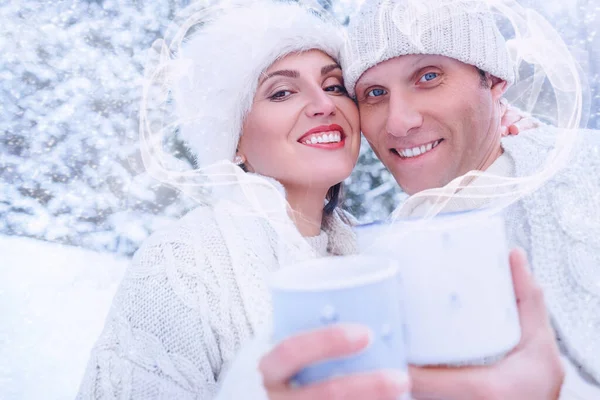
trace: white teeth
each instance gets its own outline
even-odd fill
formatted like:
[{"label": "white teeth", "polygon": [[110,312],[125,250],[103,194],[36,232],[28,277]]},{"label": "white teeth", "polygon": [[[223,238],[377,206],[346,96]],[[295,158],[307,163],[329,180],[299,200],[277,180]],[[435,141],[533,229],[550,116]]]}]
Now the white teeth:
[{"label": "white teeth", "polygon": [[442,140],[438,140],[438,141],[410,149],[405,149],[397,150],[397,151],[402,157],[406,158],[410,158],[415,157],[430,151],[438,145],[441,141]]},{"label": "white teeth", "polygon": [[302,141],[303,144],[314,144],[321,143],[325,144],[330,143],[337,143],[341,141],[341,133],[335,132],[325,133],[319,135],[315,135]]}]

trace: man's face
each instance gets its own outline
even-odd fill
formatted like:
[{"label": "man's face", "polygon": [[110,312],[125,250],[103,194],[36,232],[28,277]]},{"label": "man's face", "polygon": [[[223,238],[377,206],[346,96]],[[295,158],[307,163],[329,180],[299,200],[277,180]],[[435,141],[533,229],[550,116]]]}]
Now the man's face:
[{"label": "man's face", "polygon": [[406,193],[411,194],[430,188],[441,187],[471,170],[483,170],[489,167],[501,153],[500,142],[500,109],[499,102],[507,84],[492,76],[484,84],[478,71],[475,67],[447,57],[428,55],[408,55],[385,61],[366,71],[357,82],[356,93],[360,112],[362,132],[379,158],[390,171],[398,183]]}]

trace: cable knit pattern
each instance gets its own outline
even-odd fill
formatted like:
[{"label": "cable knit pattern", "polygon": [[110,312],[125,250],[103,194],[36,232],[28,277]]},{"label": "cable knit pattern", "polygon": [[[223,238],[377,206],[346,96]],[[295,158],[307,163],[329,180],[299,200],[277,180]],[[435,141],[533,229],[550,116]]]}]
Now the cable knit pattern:
[{"label": "cable knit pattern", "polygon": [[[600,382],[600,216],[600,132],[583,130],[578,133],[577,143],[567,165],[542,187],[507,210],[505,214],[511,243],[523,246],[529,254],[534,275],[544,290],[546,300],[563,348],[570,359],[598,383]],[[526,176],[536,172],[548,156],[554,145],[556,129],[545,127],[503,139],[503,148],[515,161],[516,176]],[[518,243],[516,234],[520,229],[529,233],[529,244]]]},{"label": "cable knit pattern", "polygon": [[[77,399],[210,399],[215,395],[224,372],[242,344],[250,339],[257,329],[266,330],[271,320],[271,303],[265,280],[269,273],[290,262],[317,256],[317,252],[295,231],[301,243],[294,243],[296,238],[279,238],[270,223],[250,213],[232,213],[234,204],[224,201],[212,207],[202,206],[189,213],[170,229],[152,235],[135,255],[117,292],[103,332],[94,348]],[[338,255],[356,252],[356,242],[346,216],[339,210],[324,219],[323,228],[329,254]]]}]

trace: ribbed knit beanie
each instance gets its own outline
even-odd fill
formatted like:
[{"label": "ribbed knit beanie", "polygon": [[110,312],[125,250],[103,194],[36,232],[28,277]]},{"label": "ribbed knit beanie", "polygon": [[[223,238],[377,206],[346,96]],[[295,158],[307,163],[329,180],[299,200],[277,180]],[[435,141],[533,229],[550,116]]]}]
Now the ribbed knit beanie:
[{"label": "ribbed knit beanie", "polygon": [[493,14],[486,0],[367,0],[357,14],[351,18],[348,30],[348,39],[342,55],[342,65],[344,73],[345,84],[351,96],[355,96],[355,85],[364,72],[382,62],[399,56],[415,54],[426,54],[446,56],[477,67],[512,84],[515,79],[515,68],[507,49],[505,40],[496,26]]}]

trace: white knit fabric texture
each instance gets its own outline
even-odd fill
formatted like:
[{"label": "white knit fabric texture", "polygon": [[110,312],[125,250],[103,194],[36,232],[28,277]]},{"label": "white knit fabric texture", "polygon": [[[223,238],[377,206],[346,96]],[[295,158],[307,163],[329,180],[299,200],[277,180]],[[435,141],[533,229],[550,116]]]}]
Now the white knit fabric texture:
[{"label": "white knit fabric texture", "polygon": [[382,62],[399,56],[415,54],[426,54],[446,56],[477,67],[512,84],[515,80],[515,63],[511,60],[504,38],[497,28],[493,14],[484,0],[370,0],[365,2],[359,12],[351,18],[348,30],[348,39],[342,55],[342,63],[346,88],[351,96],[355,96],[355,85],[364,72]]},{"label": "white knit fabric texture", "polygon": [[[522,246],[528,254],[534,276],[543,289],[548,307],[563,351],[580,370],[600,385],[600,216],[600,135],[599,131],[583,130],[578,133],[577,142],[568,164],[541,188],[506,210],[505,217],[509,233],[510,244]],[[552,151],[556,136],[555,128],[543,127],[504,138],[501,145],[514,161],[516,176],[528,176],[536,172]],[[529,237],[528,243],[519,243],[515,238]],[[525,230],[526,236],[517,233]]]},{"label": "white knit fabric texture", "polygon": [[261,73],[277,60],[291,53],[317,49],[324,51],[338,62],[344,41],[344,32],[331,21],[327,21],[297,3],[279,2],[272,0],[236,1],[237,5],[228,7],[196,32],[183,45],[176,61],[185,66],[174,79],[176,83],[173,91],[182,137],[194,155],[199,166],[206,166],[222,160],[233,160],[242,130],[243,120],[251,107]]},{"label": "white knit fabric texture", "polygon": [[275,232],[271,224],[251,213],[232,213],[232,204],[225,201],[212,207],[202,206],[189,213],[170,229],[152,235],[137,252],[116,294],[104,329],[94,348],[77,399],[212,399],[217,392],[222,376],[243,343],[249,340],[255,331],[268,331],[271,321],[271,303],[266,281],[269,273],[287,264],[312,258],[323,252],[322,241],[328,238],[326,253],[332,255],[352,254],[357,251],[355,237],[346,214],[339,211],[323,219],[323,234],[310,240],[318,246],[315,250],[296,230],[295,237],[280,238]]}]

